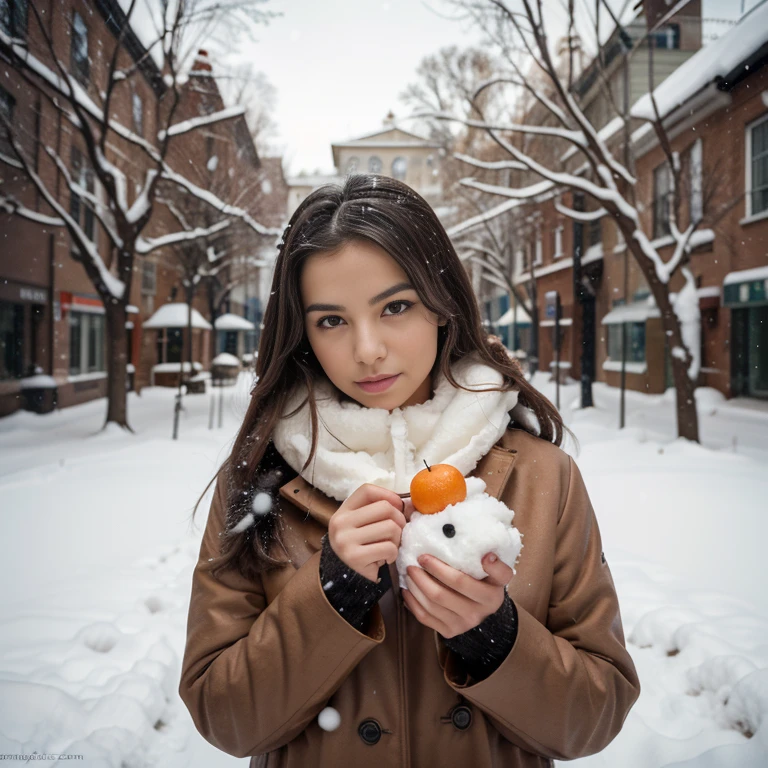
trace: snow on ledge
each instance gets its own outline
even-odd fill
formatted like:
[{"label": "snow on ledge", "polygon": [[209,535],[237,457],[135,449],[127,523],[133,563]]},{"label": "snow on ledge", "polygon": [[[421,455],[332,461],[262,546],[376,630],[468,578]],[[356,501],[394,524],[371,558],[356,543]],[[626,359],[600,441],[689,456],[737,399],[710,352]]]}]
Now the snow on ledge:
[{"label": "snow on ledge", "polygon": [[21,389],[52,389],[58,387],[56,380],[51,376],[43,374],[39,374],[21,379],[20,384]]},{"label": "snow on ledge", "polygon": [[[647,362],[640,363],[627,361],[625,364],[626,373],[643,374],[647,372]],[[621,361],[605,360],[602,365],[603,370],[609,371],[620,372],[622,368],[622,364]]]},{"label": "snow on ledge", "polygon": [[[169,363],[157,364],[152,367],[152,373],[166,373],[179,372],[181,363],[176,362]],[[193,367],[195,371],[202,371],[202,365],[198,362],[194,362]],[[183,370],[186,372],[190,370],[189,362],[185,361],[183,364]]]},{"label": "snow on ledge", "polygon": [[759,267],[730,273],[724,278],[723,285],[727,285],[760,280],[768,280],[768,265]]}]

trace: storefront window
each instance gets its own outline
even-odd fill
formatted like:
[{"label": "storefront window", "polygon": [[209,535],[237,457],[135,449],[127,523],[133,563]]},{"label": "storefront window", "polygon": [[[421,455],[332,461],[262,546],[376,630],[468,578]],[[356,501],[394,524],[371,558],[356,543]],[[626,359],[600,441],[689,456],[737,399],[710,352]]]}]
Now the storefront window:
[{"label": "storefront window", "polygon": [[[626,358],[627,362],[635,362],[642,363],[646,361],[645,344],[645,323],[627,323],[627,342],[628,346]],[[622,323],[608,324],[608,357],[613,361],[621,362],[622,356]]]},{"label": "storefront window", "polygon": [[0,379],[13,379],[22,377],[23,357],[23,305],[0,301]]},{"label": "storefront window", "polygon": [[100,314],[72,311],[69,316],[70,340],[69,375],[100,372],[105,371],[105,316]]}]

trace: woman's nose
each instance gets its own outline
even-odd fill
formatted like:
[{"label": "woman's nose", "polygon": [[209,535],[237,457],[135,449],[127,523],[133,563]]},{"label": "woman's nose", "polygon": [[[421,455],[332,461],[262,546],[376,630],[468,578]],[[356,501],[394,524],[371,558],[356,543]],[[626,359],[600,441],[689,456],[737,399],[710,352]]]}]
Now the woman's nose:
[{"label": "woman's nose", "polygon": [[355,355],[357,362],[366,365],[370,365],[376,360],[385,356],[386,352],[386,347],[380,335],[372,329],[361,329],[358,333],[355,340]]}]

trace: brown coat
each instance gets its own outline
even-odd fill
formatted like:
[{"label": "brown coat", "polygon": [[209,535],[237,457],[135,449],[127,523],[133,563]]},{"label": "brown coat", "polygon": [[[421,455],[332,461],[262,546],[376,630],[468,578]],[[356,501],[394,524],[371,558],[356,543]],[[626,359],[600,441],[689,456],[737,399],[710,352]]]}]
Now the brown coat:
[{"label": "brown coat", "polygon": [[[499,497],[515,511],[514,525],[522,532],[524,546],[508,591],[518,608],[519,630],[514,647],[498,669],[480,683],[467,676],[461,658],[446,648],[437,632],[421,624],[403,605],[394,564],[389,566],[393,586],[372,609],[368,632],[358,632],[328,603],[319,578],[320,541],[331,515],[341,505],[297,476],[281,488],[287,545],[293,564],[252,583],[230,571],[218,581],[200,567],[219,552],[219,532],[224,529],[224,487],[218,481],[193,578],[187,637],[179,692],[201,734],[213,745],[235,757],[253,756],[250,765],[286,768],[333,767],[368,765],[396,768],[431,766],[552,766],[551,759],[572,759],[601,751],[619,732],[641,689],[637,673],[625,646],[618,602],[609,568],[602,555],[598,525],[579,470],[566,452],[518,429],[509,429],[470,474],[484,478],[488,493]],[[327,706],[335,708],[342,718],[337,729],[325,732],[318,724],[317,715]]]}]

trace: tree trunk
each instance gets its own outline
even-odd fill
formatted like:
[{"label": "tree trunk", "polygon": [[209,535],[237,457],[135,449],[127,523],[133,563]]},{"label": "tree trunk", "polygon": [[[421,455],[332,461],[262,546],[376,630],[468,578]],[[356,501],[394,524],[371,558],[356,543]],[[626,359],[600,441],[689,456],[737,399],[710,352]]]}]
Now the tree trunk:
[{"label": "tree trunk", "polygon": [[660,312],[669,350],[678,347],[687,351],[685,360],[673,355],[671,357],[677,404],[677,436],[696,442],[700,442],[699,436],[698,417],[694,392],[697,383],[688,376],[688,370],[693,352],[687,349],[683,341],[681,325],[672,305],[669,294],[669,285],[660,281],[653,264],[642,251],[630,232],[624,232],[625,239],[631,252],[643,272]]},{"label": "tree trunk", "polygon": [[116,302],[104,300],[107,337],[107,413],[104,427],[109,423],[113,422],[126,429],[133,431],[127,421],[127,371],[128,355],[126,331],[125,327],[127,318],[126,303],[120,301]]}]

